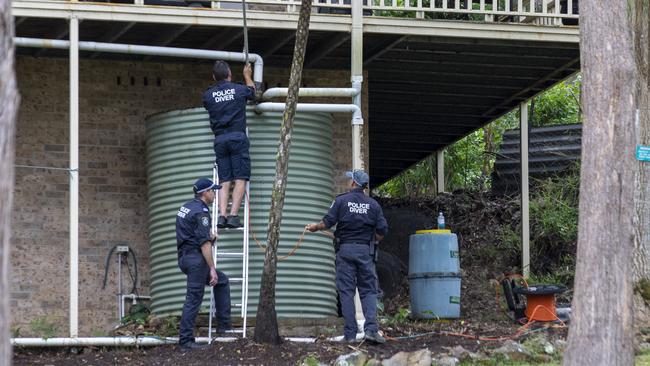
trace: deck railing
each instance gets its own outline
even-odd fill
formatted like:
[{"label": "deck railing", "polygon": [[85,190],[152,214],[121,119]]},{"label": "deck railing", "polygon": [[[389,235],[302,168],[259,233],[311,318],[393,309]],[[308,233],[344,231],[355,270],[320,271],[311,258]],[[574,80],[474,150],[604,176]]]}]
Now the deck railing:
[{"label": "deck railing", "polygon": [[[578,17],[578,0],[364,0],[364,16],[377,16],[407,18],[463,20],[477,21],[531,23],[550,25],[560,25],[563,18],[568,23],[576,24]],[[300,0],[246,0],[247,8],[251,10],[296,12],[300,5]],[[313,0],[313,12],[318,13],[345,15],[351,12],[350,0]],[[211,3],[213,8],[241,9],[241,0],[215,0]]]},{"label": "deck railing", "polygon": [[[576,25],[578,20],[578,0],[312,0],[312,9],[313,13],[341,16],[349,15],[351,11],[350,1],[363,1],[363,12],[366,17],[382,17],[428,19],[459,20],[487,22],[530,23],[542,25]],[[242,0],[126,0],[126,3],[142,6],[171,6],[206,7],[222,10],[237,10],[242,8]],[[247,10],[254,11],[270,12],[297,13],[301,4],[301,0],[246,0]],[[104,2],[125,4],[125,0],[66,0],[72,2]]]}]

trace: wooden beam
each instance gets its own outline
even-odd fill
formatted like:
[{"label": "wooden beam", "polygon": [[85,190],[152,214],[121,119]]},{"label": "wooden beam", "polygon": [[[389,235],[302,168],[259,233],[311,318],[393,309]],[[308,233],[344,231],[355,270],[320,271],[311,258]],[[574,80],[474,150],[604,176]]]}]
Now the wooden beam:
[{"label": "wooden beam", "polygon": [[286,32],[281,35],[279,41],[269,44],[268,46],[255,51],[264,59],[272,55],[287,44],[293,41],[295,36],[295,31],[289,31],[291,32]]},{"label": "wooden beam", "polygon": [[[170,26],[167,31],[162,33],[153,40],[152,45],[157,46],[161,46],[163,47],[168,45],[180,36],[184,32],[192,26],[189,25],[179,25],[175,26]],[[143,61],[147,61],[151,60],[154,56],[146,56],[142,58]]]},{"label": "wooden beam", "polygon": [[351,35],[348,33],[339,33],[331,38],[330,40],[318,49],[314,51],[306,64],[306,68],[310,68],[320,61],[344,43],[351,39]]},{"label": "wooden beam", "polygon": [[220,32],[216,34],[201,45],[200,48],[204,49],[208,49],[225,50],[233,43],[238,40],[243,34],[243,30],[239,28],[227,28],[229,29]]},{"label": "wooden beam", "polygon": [[[116,41],[132,28],[136,23],[134,22],[130,22],[126,23],[117,23],[112,26],[110,30],[103,35],[98,39],[98,42],[112,43]],[[101,53],[95,52],[89,56],[90,59],[94,59],[98,57]]]},{"label": "wooden beam", "polygon": [[374,60],[380,57],[387,52],[388,52],[394,47],[404,41],[408,39],[408,36],[401,36],[396,39],[392,41],[375,48],[370,53],[365,59],[363,65],[364,67],[371,63]]}]

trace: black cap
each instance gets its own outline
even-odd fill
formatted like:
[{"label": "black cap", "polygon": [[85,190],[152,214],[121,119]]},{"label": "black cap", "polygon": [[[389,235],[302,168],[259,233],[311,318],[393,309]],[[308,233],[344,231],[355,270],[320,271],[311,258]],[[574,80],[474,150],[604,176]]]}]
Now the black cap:
[{"label": "black cap", "polygon": [[355,183],[361,187],[365,187],[369,182],[369,178],[368,174],[364,171],[360,169],[356,169],[356,170],[346,172],[346,176],[352,179]]},{"label": "black cap", "polygon": [[221,185],[215,184],[209,179],[205,178],[200,178],[195,182],[193,186],[193,190],[195,194],[200,193],[202,193],[210,189],[217,190],[221,188]]}]

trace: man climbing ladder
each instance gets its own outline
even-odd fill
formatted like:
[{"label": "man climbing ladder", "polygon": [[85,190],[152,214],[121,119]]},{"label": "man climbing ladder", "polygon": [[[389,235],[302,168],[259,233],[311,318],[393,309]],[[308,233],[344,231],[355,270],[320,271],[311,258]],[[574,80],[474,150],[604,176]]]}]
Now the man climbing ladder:
[{"label": "man climbing ladder", "polygon": [[[214,147],[220,182],[223,188],[219,191],[219,216],[216,223],[219,228],[237,228],[242,226],[238,213],[246,188],[246,183],[250,178],[250,169],[251,169],[248,138],[246,134],[246,101],[255,99],[255,85],[252,79],[252,69],[249,62],[245,64],[243,74],[246,86],[233,83],[231,69],[225,61],[218,60],[213,65],[213,78],[216,83],[203,93],[203,104],[209,114],[210,126],[215,136]],[[232,202],[229,214],[227,215],[228,200],[232,181],[235,181],[232,196]]]}]

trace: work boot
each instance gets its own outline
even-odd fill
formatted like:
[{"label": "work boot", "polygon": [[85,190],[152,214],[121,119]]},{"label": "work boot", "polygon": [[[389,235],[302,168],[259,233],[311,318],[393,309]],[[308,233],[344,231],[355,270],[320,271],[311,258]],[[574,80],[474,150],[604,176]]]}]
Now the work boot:
[{"label": "work boot", "polygon": [[180,347],[181,351],[186,352],[198,349],[205,349],[209,347],[209,345],[207,344],[198,344],[194,342],[190,342],[180,345]]},{"label": "work boot", "polygon": [[376,331],[366,331],[365,333],[365,337],[364,337],[366,341],[378,344],[382,344],[386,343],[386,339]]},{"label": "work boot", "polygon": [[226,228],[227,226],[226,219],[227,218],[223,216],[219,216],[217,220],[217,227],[220,228]]},{"label": "work boot", "polygon": [[242,227],[242,225],[238,216],[234,215],[236,216],[229,215],[226,220],[226,227],[229,228],[237,228]]},{"label": "work boot", "polygon": [[352,343],[357,343],[356,337],[350,337],[352,338],[345,337],[341,340],[345,343],[354,344]]}]

